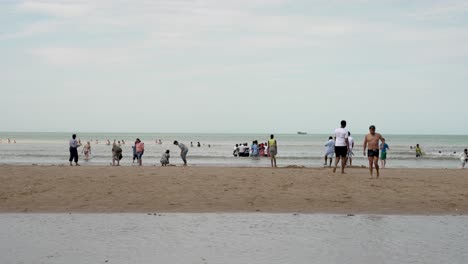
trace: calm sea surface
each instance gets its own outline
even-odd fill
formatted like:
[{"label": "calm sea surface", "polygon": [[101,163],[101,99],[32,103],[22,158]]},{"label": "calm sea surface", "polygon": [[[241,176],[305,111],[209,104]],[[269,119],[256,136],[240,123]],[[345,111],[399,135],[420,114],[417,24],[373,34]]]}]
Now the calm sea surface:
[{"label": "calm sea surface", "polygon": [[394,216],[362,215],[352,216],[340,215],[264,214],[260,213],[244,214],[194,214],[0,214],[0,256],[2,264],[27,264],[46,263],[50,264],[113,263],[121,264],[128,263],[148,264],[153,263],[200,263],[235,264],[244,263],[267,264],[345,263],[349,264],[380,263],[466,264],[468,259],[468,216]]},{"label": "calm sea surface", "polygon": [[[138,136],[145,144],[145,152],[143,158],[144,165],[159,165],[160,157],[167,148],[171,153],[171,163],[178,165],[182,164],[179,154],[179,148],[171,143],[176,140],[189,146],[192,141],[194,146],[189,148],[188,159],[189,165],[230,166],[269,166],[269,158],[263,158],[256,160],[249,158],[235,158],[232,153],[235,143],[247,143],[251,145],[253,140],[266,143],[269,134],[192,134],[136,133],[79,133],[78,137],[83,144],[87,141],[91,141],[92,151],[91,160],[85,162],[79,148],[81,165],[107,165],[111,160],[111,147],[105,144],[106,140],[124,140],[126,144],[122,145],[124,158],[121,165],[132,165],[132,151],[131,144]],[[459,155],[464,148],[468,148],[468,136],[440,135],[384,135],[390,148],[387,157],[387,166],[395,168],[456,168],[460,166]],[[0,133],[0,164],[67,164],[69,155],[68,144],[71,137],[70,133]],[[324,145],[330,135],[315,135],[277,134],[276,138],[278,142],[278,166],[297,165],[311,167],[317,167],[322,166],[325,149]],[[367,158],[362,155],[362,145],[364,135],[353,135],[355,142],[353,165],[367,165]],[[414,150],[409,148],[419,143],[425,155],[420,159],[416,159]],[[11,141],[16,140],[17,143],[6,143],[9,137]],[[160,139],[162,144],[154,143]],[[202,143],[200,147],[196,147],[198,142]]]}]

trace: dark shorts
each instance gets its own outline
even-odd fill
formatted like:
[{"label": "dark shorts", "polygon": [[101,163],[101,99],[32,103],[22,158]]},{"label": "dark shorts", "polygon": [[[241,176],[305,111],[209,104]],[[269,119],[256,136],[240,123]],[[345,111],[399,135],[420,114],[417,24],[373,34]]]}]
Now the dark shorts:
[{"label": "dark shorts", "polygon": [[379,150],[377,149],[375,150],[368,150],[368,157],[379,157]]},{"label": "dark shorts", "polygon": [[348,152],[348,150],[347,146],[335,146],[335,153],[336,157],[346,157]]}]

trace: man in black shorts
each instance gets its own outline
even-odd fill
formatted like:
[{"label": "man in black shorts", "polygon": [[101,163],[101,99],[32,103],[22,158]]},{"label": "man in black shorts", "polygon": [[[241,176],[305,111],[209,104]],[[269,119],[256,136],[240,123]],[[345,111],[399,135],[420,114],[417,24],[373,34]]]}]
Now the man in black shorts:
[{"label": "man in black shorts", "polygon": [[349,144],[348,139],[348,132],[346,128],[346,121],[342,119],[341,123],[341,127],[336,129],[335,130],[334,134],[335,134],[334,140],[335,138],[335,153],[336,157],[335,162],[335,168],[334,166],[333,171],[335,174],[338,164],[341,158],[341,168],[342,166],[341,172],[342,174],[346,173],[344,171],[346,164],[347,160],[347,156]]},{"label": "man in black shorts", "polygon": [[367,154],[369,162],[369,168],[371,177],[370,177],[372,180],[373,176],[373,168],[375,165],[376,171],[376,178],[379,178],[379,168],[378,164],[379,154],[379,140],[385,145],[385,141],[381,134],[377,133],[375,133],[375,127],[376,126],[372,125],[368,128],[370,133],[365,136],[363,147],[363,154],[365,157],[366,153],[366,148],[367,150]]}]

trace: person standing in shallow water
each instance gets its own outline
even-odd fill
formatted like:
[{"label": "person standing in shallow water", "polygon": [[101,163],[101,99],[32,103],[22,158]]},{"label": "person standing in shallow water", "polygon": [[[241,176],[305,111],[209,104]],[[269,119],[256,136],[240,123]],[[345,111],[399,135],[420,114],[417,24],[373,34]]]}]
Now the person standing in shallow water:
[{"label": "person standing in shallow water", "polygon": [[416,144],[415,150],[416,154],[416,158],[422,157],[422,151],[419,145],[420,144]]},{"label": "person standing in shallow water", "polygon": [[363,154],[365,157],[366,153],[366,148],[368,149],[367,152],[369,163],[370,178],[372,179],[373,177],[373,168],[375,165],[376,173],[376,178],[379,178],[379,141],[381,141],[383,145],[384,143],[385,145],[385,141],[381,134],[375,132],[376,129],[374,125],[372,125],[368,128],[370,133],[366,135],[364,139],[363,150]]},{"label": "person standing in shallow water", "polygon": [[270,138],[268,141],[268,150],[271,160],[271,166],[276,168],[277,166],[276,160],[277,150],[277,142],[275,138],[274,140],[274,135],[272,134],[271,133]]},{"label": "person standing in shallow water", "polygon": [[135,142],[135,146],[136,154],[138,161],[138,165],[141,166],[142,166],[142,157],[144,153],[144,144],[138,137]]},{"label": "person standing in shallow water", "polygon": [[84,153],[85,157],[85,161],[88,161],[90,157],[91,152],[91,148],[90,141],[88,141],[86,145],[85,143],[84,149],[83,147],[82,153]]},{"label": "person standing in shallow water", "polygon": [[73,133],[72,138],[69,143],[70,159],[69,157],[70,166],[72,166],[72,161],[74,161],[77,167],[78,165],[79,167],[78,160],[78,150],[77,150],[80,145],[76,139],[76,134],[74,134]]},{"label": "person standing in shallow water", "polygon": [[174,143],[173,144],[178,146],[181,150],[181,154],[180,154],[182,161],[183,159],[184,165],[185,166],[187,166],[187,162],[186,157],[187,157],[188,149],[183,143],[179,143],[178,141],[174,141]]}]

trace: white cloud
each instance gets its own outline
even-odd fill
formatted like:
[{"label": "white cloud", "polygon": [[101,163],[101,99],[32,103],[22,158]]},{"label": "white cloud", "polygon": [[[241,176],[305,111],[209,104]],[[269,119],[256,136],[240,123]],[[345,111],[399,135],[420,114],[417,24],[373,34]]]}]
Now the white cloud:
[{"label": "white cloud", "polygon": [[63,17],[77,17],[85,15],[91,11],[91,0],[87,3],[83,1],[49,1],[38,0],[34,1],[25,1],[18,5],[18,9],[24,12],[29,12],[40,13],[52,16]]}]

